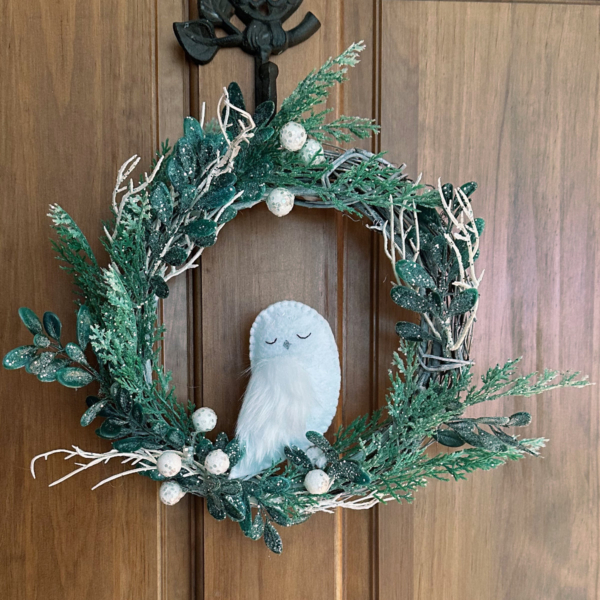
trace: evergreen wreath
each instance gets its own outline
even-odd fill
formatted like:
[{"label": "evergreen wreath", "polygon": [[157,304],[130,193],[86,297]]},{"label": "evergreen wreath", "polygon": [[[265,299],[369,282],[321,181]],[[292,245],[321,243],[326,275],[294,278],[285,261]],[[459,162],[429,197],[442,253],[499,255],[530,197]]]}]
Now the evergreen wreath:
[{"label": "evergreen wreath", "polygon": [[[344,81],[347,67],[356,65],[362,45],[356,44],[308,75],[274,115],[274,103],[266,101],[249,114],[238,85],[232,82],[220,100],[217,122],[185,118],[183,135],[172,149],[164,143],[151,168],[136,184],[130,178],[140,159],[134,156],[120,168],[112,197],[112,219],[104,225],[103,245],[111,260],[107,268],[100,267],[83,233],[62,207],[51,205],[50,214],[57,237],[54,248],[79,290],[76,343],[62,344],[60,318],[48,311],[41,320],[27,307],[18,311],[34,342],[13,350],[2,361],[6,369],[24,368],[43,382],[55,381],[74,389],[97,383],[98,395],[89,397],[80,425],[87,426],[98,417],[105,419],[95,433],[112,442],[112,450],[100,455],[79,449],[50,451],[31,460],[32,475],[36,459],[58,453],[89,460],[51,486],[98,464],[118,459],[132,467],[97,484],[136,472],[161,483],[160,500],[172,505],[186,493],[204,497],[210,514],[217,520],[230,519],[239,523],[244,534],[255,540],[263,538],[270,551],[281,553],[282,543],[276,527],[299,524],[318,511],[331,512],[336,508],[365,509],[390,500],[411,501],[413,492],[431,478],[460,480],[476,469],[488,470],[530,454],[536,456],[545,439],[520,439],[509,430],[530,424],[529,413],[475,418],[462,416],[469,406],[507,396],[531,396],[554,388],[587,386],[578,373],[550,371],[515,376],[516,359],[489,369],[478,386],[472,384],[470,344],[477,312],[482,274],[476,267],[484,221],[474,216],[471,199],[477,184],[425,186],[411,180],[381,155],[357,149],[343,150],[335,144],[368,137],[379,130],[372,120],[346,116],[327,122],[328,109],[317,109],[327,98],[331,87]],[[366,219],[370,228],[381,233],[395,279],[390,299],[419,316],[419,323],[398,322],[399,352],[394,355],[386,407],[338,429],[331,441],[314,431],[306,434],[314,449],[286,448],[287,461],[246,480],[229,479],[228,470],[240,460],[244,448],[222,431],[212,440],[206,434],[216,426],[216,415],[209,409],[180,404],[159,359],[164,329],[157,321],[158,302],[169,295],[168,281],[196,266],[204,249],[214,245],[222,228],[241,211],[264,201],[276,215],[287,214],[294,204],[314,208],[331,208]],[[425,452],[435,442],[458,451]],[[316,470],[324,475],[313,485]]]}]

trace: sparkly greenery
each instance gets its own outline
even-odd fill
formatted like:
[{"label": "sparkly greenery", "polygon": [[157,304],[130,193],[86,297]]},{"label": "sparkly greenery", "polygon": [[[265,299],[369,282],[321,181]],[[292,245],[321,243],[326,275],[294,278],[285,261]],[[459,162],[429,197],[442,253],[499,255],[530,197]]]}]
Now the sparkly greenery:
[{"label": "sparkly greenery", "polygon": [[[346,142],[378,132],[371,120],[344,116],[328,122],[329,109],[322,109],[331,87],[344,81],[347,67],[356,64],[361,45],[355,45],[308,76],[274,114],[274,105],[268,101],[255,108],[250,131],[244,130],[245,103],[238,85],[231,83],[220,123],[202,124],[190,117],[184,121],[184,136],[172,147],[164,143],[153,164],[154,178],[142,178],[138,188],[117,185],[118,193],[126,192],[122,204],[113,203],[112,217],[104,228],[103,245],[109,257],[109,267],[100,267],[82,231],[62,208],[52,205],[50,215],[57,238],[53,246],[66,271],[72,274],[78,290],[77,341],[62,344],[60,319],[48,311],[41,320],[25,307],[18,314],[33,337],[32,344],[10,351],[3,360],[7,369],[24,368],[43,382],[57,382],[74,389],[95,383],[99,390],[88,398],[81,425],[103,419],[96,433],[120,452],[159,450],[192,451],[195,475],[174,477],[186,492],[206,498],[207,509],[214,518],[236,520],[247,537],[264,540],[269,549],[279,554],[283,547],[276,527],[301,523],[315,512],[370,501],[411,500],[413,492],[431,479],[463,479],[471,471],[491,469],[527,454],[536,455],[544,439],[518,439],[512,428],[528,425],[531,417],[522,411],[509,416],[469,418],[462,415],[470,405],[509,396],[529,396],[559,387],[587,385],[574,374],[546,371],[540,375],[515,376],[515,360],[488,370],[480,385],[473,385],[466,346],[480,294],[464,272],[473,268],[478,254],[473,248],[483,231],[483,221],[475,218],[469,234],[452,245],[453,218],[463,210],[476,185],[469,183],[456,190],[447,184],[438,191],[413,183],[380,155],[358,152],[339,170],[344,153],[332,145],[323,164],[303,164],[297,154],[281,150],[278,131],[290,120],[302,123],[310,137],[324,143]],[[402,321],[395,326],[400,338],[385,407],[340,428],[329,440],[314,431],[307,434],[308,441],[320,451],[323,467],[333,482],[326,495],[309,495],[303,484],[306,473],[315,468],[306,452],[296,447],[285,448],[287,461],[245,481],[209,474],[202,465],[210,450],[222,449],[234,466],[244,450],[223,432],[211,438],[195,431],[190,416],[195,406],[179,402],[160,361],[163,330],[157,321],[158,300],[169,296],[167,280],[193,265],[203,249],[216,243],[220,229],[241,211],[263,201],[271,188],[289,187],[305,205],[332,208],[369,218],[373,228],[399,243],[390,246],[397,285],[390,291],[393,302],[422,316],[420,325]],[[435,442],[458,450],[433,453],[427,449]],[[158,481],[165,479],[154,468],[142,473]],[[457,343],[454,339],[461,330],[466,333]],[[442,197],[450,204],[445,215]]]}]

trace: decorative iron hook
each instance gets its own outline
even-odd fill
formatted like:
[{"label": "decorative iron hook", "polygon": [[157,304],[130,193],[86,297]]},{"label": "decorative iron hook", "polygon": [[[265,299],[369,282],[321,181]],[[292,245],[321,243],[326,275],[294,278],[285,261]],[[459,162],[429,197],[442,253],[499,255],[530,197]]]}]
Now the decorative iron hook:
[{"label": "decorative iron hook", "polygon": [[[269,60],[272,55],[278,55],[310,38],[320,27],[322,23],[309,11],[299,25],[287,31],[283,27],[283,23],[301,6],[302,0],[198,0],[199,19],[181,23],[174,23],[174,31],[178,41],[188,56],[196,63],[202,65],[209,63],[220,48],[238,47],[255,58],[255,106],[270,99],[277,106],[276,80],[279,68]],[[246,27],[241,32],[230,20],[235,14]],[[215,27],[222,29],[226,35],[217,38]]]}]

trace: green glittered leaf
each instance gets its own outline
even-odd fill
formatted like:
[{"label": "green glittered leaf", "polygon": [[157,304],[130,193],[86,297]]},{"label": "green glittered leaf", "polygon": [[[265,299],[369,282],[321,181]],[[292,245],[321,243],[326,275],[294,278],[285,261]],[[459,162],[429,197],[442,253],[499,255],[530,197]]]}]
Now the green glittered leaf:
[{"label": "green glittered leaf", "polygon": [[194,145],[199,145],[203,141],[204,137],[204,133],[202,128],[199,122],[195,118],[191,117],[186,117],[184,120],[184,124],[183,128],[185,137]]},{"label": "green glittered leaf", "polygon": [[222,207],[229,203],[233,199],[237,192],[236,188],[230,185],[229,186],[212,189],[200,198],[199,202],[202,207],[208,209],[217,209]]},{"label": "green glittered leaf", "polygon": [[266,545],[269,550],[276,554],[281,554],[283,547],[281,538],[279,534],[273,525],[268,521],[264,526],[264,540]]},{"label": "green glittered leaf", "polygon": [[181,137],[177,143],[176,148],[176,154],[180,164],[186,176],[191,180],[195,177],[197,166],[197,157],[193,145],[186,137]]},{"label": "green glittered leaf", "polygon": [[242,499],[238,496],[224,495],[222,498],[223,507],[227,515],[232,521],[237,522],[243,521],[246,515],[246,508]]},{"label": "green glittered leaf", "polygon": [[30,363],[37,350],[37,346],[22,346],[8,352],[3,359],[3,364],[4,368],[11,370],[22,368]]},{"label": "green glittered leaf", "polygon": [[279,525],[286,527],[292,525],[292,520],[287,516],[285,512],[276,507],[270,506],[265,508],[266,512],[273,521]]},{"label": "green glittered leaf", "polygon": [[254,114],[253,119],[257,128],[268,123],[272,117],[275,111],[275,105],[273,101],[268,100],[261,103],[256,109]]},{"label": "green glittered leaf", "polygon": [[189,179],[186,175],[184,170],[179,161],[173,158],[169,162],[167,168],[167,172],[169,179],[176,190],[179,190],[185,186],[189,185],[190,183]]},{"label": "green glittered leaf", "polygon": [[469,182],[460,186],[461,191],[468,197],[476,190],[478,186],[476,182]]},{"label": "green glittered leaf", "polygon": [[228,455],[230,463],[230,467],[234,466],[240,461],[243,456],[243,450],[238,440],[239,439],[232,439],[227,445],[224,450],[227,455]]},{"label": "green glittered leaf", "polygon": [[169,288],[167,284],[161,276],[156,275],[151,278],[150,283],[151,288],[158,298],[164,299],[168,297],[169,293]]},{"label": "green glittered leaf", "polygon": [[442,445],[449,447],[459,447],[465,444],[463,439],[455,432],[451,430],[447,429],[441,429],[431,435],[435,440]]},{"label": "green glittered leaf", "polygon": [[225,450],[229,442],[229,438],[225,432],[220,432],[217,436],[214,445],[216,449]]},{"label": "green glittered leaf", "polygon": [[286,491],[290,488],[290,481],[284,477],[280,476],[274,476],[261,480],[260,485],[260,489],[263,493],[276,494],[280,494]]},{"label": "green glittered leaf", "polygon": [[199,462],[203,464],[206,457],[214,448],[213,444],[208,438],[201,437],[198,441],[195,448],[195,453]]},{"label": "green glittered leaf", "polygon": [[60,340],[62,325],[58,316],[51,312],[45,312],[43,316],[43,324],[47,334],[51,338],[55,340]]},{"label": "green glittered leaf", "polygon": [[183,185],[179,190],[179,196],[178,200],[181,211],[186,211],[190,209],[194,202],[196,197],[197,191],[196,187],[192,185]]},{"label": "green glittered leaf", "polygon": [[217,225],[222,225],[230,221],[237,216],[237,210],[230,206],[225,209],[217,219]]},{"label": "green glittered leaf", "polygon": [[106,419],[102,424],[96,431],[96,435],[104,439],[115,439],[122,436],[124,432],[122,425],[111,419]]},{"label": "green glittered leaf", "polygon": [[285,455],[291,463],[298,467],[302,467],[310,470],[312,467],[312,463],[308,457],[305,452],[296,446],[292,445],[284,448]]},{"label": "green glittered leaf", "polygon": [[419,313],[423,313],[427,311],[431,308],[429,303],[426,298],[423,297],[411,289],[401,286],[396,286],[392,288],[391,293],[392,300],[397,304],[406,309]]},{"label": "green glittered leaf", "polygon": [[58,382],[67,387],[74,388],[80,388],[86,386],[94,380],[94,377],[89,373],[83,369],[75,367],[67,367],[59,370],[56,374],[56,378]]},{"label": "green glittered leaf", "polygon": [[39,318],[37,316],[31,309],[25,307],[21,307],[18,311],[19,316],[24,324],[30,332],[34,335],[42,333],[42,325]]},{"label": "green glittered leaf", "polygon": [[115,399],[122,410],[126,413],[130,412],[132,405],[132,400],[129,391],[124,388],[119,388],[114,395],[115,395]]},{"label": "green glittered leaf", "polygon": [[321,434],[315,431],[308,431],[306,434],[307,439],[315,446],[319,448],[324,451],[328,451],[331,450],[331,445],[327,439]]},{"label": "green glittered leaf", "polygon": [[452,315],[463,314],[473,309],[478,299],[478,292],[475,288],[471,288],[465,290],[454,296],[448,310],[449,314]]},{"label": "green glittered leaf", "polygon": [[70,364],[70,361],[67,359],[54,359],[51,363],[42,370],[37,373],[37,377],[39,381],[44,382],[52,382],[56,381],[58,371]]},{"label": "green glittered leaf", "polygon": [[79,309],[77,315],[77,337],[79,345],[82,350],[86,350],[89,341],[92,323],[91,315],[88,306],[82,305]]},{"label": "green glittered leaf", "polygon": [[211,237],[216,235],[217,226],[215,222],[207,219],[199,219],[188,224],[185,229],[185,233],[194,241]]},{"label": "green glittered leaf", "polygon": [[50,346],[51,342],[48,337],[42,334],[36,334],[33,339],[34,344],[39,348],[45,348],[49,346]]},{"label": "green glittered leaf", "polygon": [[92,423],[93,420],[100,414],[101,410],[105,407],[109,400],[108,398],[106,398],[97,401],[93,404],[85,411],[80,420],[81,426],[85,427]]},{"label": "green glittered leaf", "polygon": [[135,452],[143,447],[145,439],[142,437],[130,437],[113,442],[113,448],[120,452]]},{"label": "green glittered leaf", "polygon": [[239,108],[245,111],[246,110],[245,103],[241,89],[237,82],[231,82],[227,89],[230,103]]},{"label": "green glittered leaf", "polygon": [[167,431],[164,436],[166,441],[170,444],[177,448],[182,448],[186,441],[186,437],[184,433],[180,430],[174,427],[170,427]]},{"label": "green glittered leaf", "polygon": [[181,247],[174,247],[167,252],[164,257],[164,262],[169,265],[174,266],[180,266],[185,263],[188,256],[188,251]]},{"label": "green glittered leaf", "polygon": [[30,373],[37,375],[46,369],[50,364],[54,360],[55,354],[54,352],[42,352],[35,358],[29,363],[29,369]]},{"label": "green glittered leaf", "polygon": [[164,223],[169,223],[173,214],[173,205],[171,195],[168,188],[163,182],[159,182],[150,195],[150,203],[156,212],[159,219]]},{"label": "green glittered leaf", "polygon": [[213,494],[209,494],[206,500],[206,504],[209,514],[214,518],[219,521],[224,520],[227,515],[221,499],[217,496]]},{"label": "green glittered leaf", "polygon": [[264,533],[264,522],[261,514],[259,512],[255,517],[248,537],[255,541],[260,539]]},{"label": "green glittered leaf", "polygon": [[221,483],[221,487],[220,488],[222,493],[229,496],[242,496],[243,492],[243,487],[240,481],[233,479],[231,480],[227,480]]},{"label": "green glittered leaf", "polygon": [[397,334],[408,341],[420,342],[435,339],[433,336],[416,324],[409,322],[398,322],[395,329]]},{"label": "green glittered leaf", "polygon": [[421,265],[415,262],[408,260],[400,260],[395,264],[395,269],[398,276],[407,283],[414,286],[432,289],[436,287],[433,279]]},{"label": "green glittered leaf", "polygon": [[263,127],[263,128],[256,130],[252,141],[256,144],[262,144],[269,140],[273,136],[275,132],[272,127]]},{"label": "green glittered leaf", "polygon": [[68,357],[75,362],[80,363],[78,364],[88,365],[88,363],[84,353],[81,348],[77,345],[73,343],[68,343],[65,348],[65,351]]},{"label": "green glittered leaf", "polygon": [[509,420],[506,426],[513,427],[521,427],[528,426],[532,420],[531,415],[527,412],[517,412],[510,416]]}]

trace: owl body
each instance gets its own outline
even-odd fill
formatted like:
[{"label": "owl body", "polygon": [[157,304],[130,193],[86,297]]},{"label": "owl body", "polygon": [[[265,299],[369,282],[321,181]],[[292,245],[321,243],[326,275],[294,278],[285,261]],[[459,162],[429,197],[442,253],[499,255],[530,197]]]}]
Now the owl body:
[{"label": "owl body", "polygon": [[260,313],[251,328],[250,347],[251,377],[245,394],[236,429],[236,436],[245,449],[244,457],[231,471],[231,478],[247,478],[283,460],[285,446],[294,445],[304,449],[310,445],[306,437],[306,431],[325,432],[331,424],[337,408],[341,379],[338,350],[333,333],[326,320],[312,308],[298,302],[284,301],[272,305]]}]

